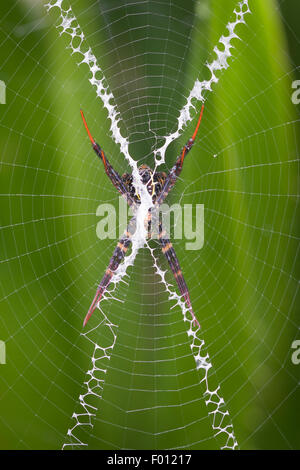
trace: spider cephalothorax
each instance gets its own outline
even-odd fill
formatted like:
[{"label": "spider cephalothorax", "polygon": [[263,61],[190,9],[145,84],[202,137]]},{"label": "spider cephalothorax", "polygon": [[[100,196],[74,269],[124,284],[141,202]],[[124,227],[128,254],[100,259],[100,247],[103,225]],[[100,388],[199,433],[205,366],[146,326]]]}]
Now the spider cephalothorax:
[{"label": "spider cephalothorax", "polygon": [[[139,174],[141,181],[147,188],[156,210],[161,205],[173,187],[177,179],[181,172],[184,160],[187,154],[191,149],[194,143],[202,117],[204,106],[202,106],[198,122],[196,128],[192,137],[183,148],[173,167],[168,174],[161,172],[154,172],[148,165],[144,164],[140,165],[139,170]],[[97,289],[96,294],[84,320],[85,326],[100,301],[103,294],[108,287],[114,274],[125,255],[131,243],[132,237],[135,231],[135,215],[130,221],[124,234],[118,243],[114,251],[106,271]],[[128,205],[135,209],[141,202],[140,195],[135,187],[132,175],[126,173],[121,176],[114,170],[105,155],[103,150],[94,140],[89,130],[82,111],[80,112],[86,129],[94,150],[103,163],[105,168],[106,173],[118,191],[126,198]],[[158,238],[163,252],[167,259],[181,294],[185,301],[188,308],[192,315],[195,324],[200,326],[194,314],[191,303],[189,292],[186,284],[173,246],[162,226],[161,222],[159,222],[158,233]],[[147,218],[144,222],[148,228],[148,234],[151,238],[152,209],[149,209]]]},{"label": "spider cephalothorax", "polygon": [[[165,172],[154,172],[147,164],[143,164],[139,166],[139,174],[142,182],[147,188],[149,194],[152,198],[152,201],[154,204],[161,191],[167,175]],[[122,179],[134,201],[138,204],[140,203],[140,196],[134,185],[132,175],[128,173],[122,174]]]}]

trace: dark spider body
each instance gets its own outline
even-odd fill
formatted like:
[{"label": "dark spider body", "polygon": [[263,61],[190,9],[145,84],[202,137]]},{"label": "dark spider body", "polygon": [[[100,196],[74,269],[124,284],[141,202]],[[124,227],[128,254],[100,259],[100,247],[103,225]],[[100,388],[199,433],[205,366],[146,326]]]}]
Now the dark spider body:
[{"label": "dark spider body", "polygon": [[[173,167],[168,174],[161,172],[154,172],[149,166],[142,164],[139,168],[139,174],[142,182],[146,187],[156,210],[161,205],[173,187],[182,169],[184,159],[193,146],[195,139],[202,117],[204,107],[203,105],[196,128],[192,137],[183,148]],[[131,244],[131,240],[135,231],[136,219],[135,214],[130,221],[123,235],[116,246],[105,273],[97,289],[95,296],[83,323],[85,325],[98,305],[104,293],[108,287],[115,272],[125,256],[127,251]],[[81,115],[87,132],[94,150],[103,163],[107,175],[111,180],[113,184],[121,195],[126,198],[128,205],[134,210],[141,202],[140,197],[133,183],[133,178],[131,174],[126,173],[121,176],[115,171],[109,162],[100,146],[95,141],[91,135],[87,125],[82,110]],[[161,220],[158,224],[158,239],[162,250],[169,264],[181,294],[184,299],[187,306],[192,315],[194,325],[196,324],[200,327],[192,308],[189,292],[186,284],[173,246],[162,226]],[[148,231],[148,239],[152,236],[151,230],[152,222],[152,209],[149,209],[147,221],[145,219],[145,226]]]},{"label": "dark spider body", "polygon": [[[163,186],[167,176],[165,172],[161,172],[153,173],[153,171],[147,164],[142,164],[139,168],[139,172],[141,179],[142,183],[146,186],[149,194],[152,198],[152,202],[155,203],[157,198],[161,192]],[[136,204],[140,204],[140,197],[133,183],[133,178],[131,174],[126,173],[122,175],[122,179],[128,189],[128,191],[134,200]]]}]

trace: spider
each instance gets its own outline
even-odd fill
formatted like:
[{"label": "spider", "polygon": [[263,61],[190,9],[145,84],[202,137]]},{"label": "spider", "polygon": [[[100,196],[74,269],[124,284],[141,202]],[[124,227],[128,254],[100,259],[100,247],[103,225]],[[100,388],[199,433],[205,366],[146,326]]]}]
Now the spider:
[{"label": "spider", "polygon": [[[146,186],[155,207],[159,207],[165,199],[173,187],[182,170],[184,159],[193,146],[201,121],[204,109],[203,104],[194,133],[183,148],[175,164],[171,169],[168,175],[164,172],[155,172],[148,166],[144,164],[140,165],[138,169],[142,183]],[[85,326],[99,303],[103,294],[107,289],[115,272],[123,259],[131,243],[131,239],[135,230],[135,217],[133,216],[128,225],[123,235],[115,248],[105,273],[97,289],[95,296],[82,325]],[[100,146],[96,143],[89,130],[82,110],[80,110],[81,115],[84,125],[93,148],[97,155],[103,163],[105,171],[114,186],[126,199],[129,206],[137,207],[140,203],[140,196],[134,187],[132,175],[126,173],[121,176],[115,171],[109,162]],[[181,295],[184,299],[189,310],[192,315],[194,325],[200,325],[193,311],[188,289],[181,270],[180,265],[173,246],[162,226],[160,220],[158,237],[162,251],[166,257],[178,286]],[[151,238],[151,209],[149,210],[147,221],[144,222],[148,224],[148,237]]]}]

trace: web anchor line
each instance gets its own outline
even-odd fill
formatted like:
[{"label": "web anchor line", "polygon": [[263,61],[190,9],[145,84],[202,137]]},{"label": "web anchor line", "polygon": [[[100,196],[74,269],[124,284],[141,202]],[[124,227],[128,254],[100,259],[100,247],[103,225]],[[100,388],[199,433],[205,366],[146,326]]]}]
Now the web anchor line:
[{"label": "web anchor line", "polygon": [[[211,419],[214,436],[222,439],[221,449],[236,449],[238,445],[228,411],[221,394],[220,385],[212,386],[212,378],[215,374],[209,356],[205,351],[206,347],[204,341],[200,336],[200,328],[193,324],[193,320],[188,318],[188,311],[185,304],[176,293],[171,291],[170,287],[158,265],[151,249],[147,244],[143,221],[152,205],[148,192],[140,180],[137,163],[132,158],[129,152],[129,139],[122,136],[119,128],[120,116],[112,93],[105,84],[105,77],[90,47],[86,47],[87,43],[83,32],[70,6],[66,9],[62,6],[67,0],[51,0],[45,5],[48,12],[54,8],[58,8],[60,21],[57,27],[61,35],[67,35],[72,54],[78,54],[82,57],[78,65],[86,64],[91,74],[90,82],[107,111],[111,124],[110,130],[113,138],[131,167],[135,186],[141,197],[141,203],[136,215],[139,228],[132,240],[132,253],[126,257],[116,272],[112,284],[116,287],[126,274],[128,266],[132,266],[140,249],[147,245],[153,257],[155,270],[160,276],[171,299],[175,299],[181,309],[184,320],[190,322],[190,326],[187,332],[190,340],[191,351],[195,360],[196,368],[200,375],[200,384],[204,384],[205,389],[204,394]],[[206,64],[211,74],[210,79],[201,81],[197,78],[189,95],[179,114],[176,131],[164,137],[164,144],[154,151],[155,168],[165,162],[165,153],[170,143],[180,136],[187,124],[193,119],[192,112],[195,108],[194,101],[204,103],[205,99],[203,95],[204,91],[212,91],[212,86],[219,81],[216,72],[225,70],[229,67],[228,60],[231,56],[232,40],[240,38],[236,33],[236,27],[241,24],[245,24],[244,16],[250,12],[248,0],[240,0],[234,10],[235,19],[228,23],[226,27],[228,34],[220,37],[218,45],[213,49],[216,57],[212,62]],[[89,445],[75,435],[79,427],[93,428],[95,419],[102,396],[107,370],[106,362],[110,359],[117,339],[116,328],[102,312],[104,318],[100,324],[106,328],[112,336],[111,344],[105,348],[94,342],[94,351],[91,359],[92,367],[87,372],[87,379],[85,383],[85,392],[78,397],[81,412],[72,414],[74,423],[67,433],[67,442],[63,444],[63,449],[70,447],[80,447]],[[88,332],[83,335],[90,340]],[[101,301],[105,300],[104,296]]]}]

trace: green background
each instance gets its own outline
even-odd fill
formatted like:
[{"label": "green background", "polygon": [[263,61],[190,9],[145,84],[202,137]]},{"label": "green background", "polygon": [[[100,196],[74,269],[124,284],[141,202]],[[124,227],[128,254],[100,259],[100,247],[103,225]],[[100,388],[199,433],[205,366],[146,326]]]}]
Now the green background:
[{"label": "green background", "polygon": [[[297,217],[298,163],[299,150],[298,107],[291,103],[292,81],[298,79],[299,47],[296,19],[300,13],[298,1],[248,0],[253,14],[246,16],[246,26],[239,26],[240,41],[236,41],[229,67],[207,98],[199,139],[168,202],[205,204],[205,244],[201,252],[186,251],[180,241],[174,242],[226,405],[229,410],[240,449],[300,448],[300,430],[296,415],[299,408],[299,367],[291,363],[291,343],[299,338],[298,278],[299,223]],[[41,2],[24,1],[1,2],[1,43],[0,77],[7,85],[6,105],[0,105],[1,173],[1,254],[0,339],[6,343],[7,364],[0,366],[0,449],[61,449],[88,369],[94,346],[82,336],[82,321],[117,241],[96,239],[96,207],[103,202],[118,203],[118,197],[92,152],[78,113],[82,106],[91,128],[119,173],[129,169],[110,135],[108,117],[87,79],[88,68],[79,66],[55,27],[57,11],[47,16]],[[124,302],[107,302],[105,311],[118,327],[117,342],[109,362],[106,383],[93,429],[79,430],[92,448],[218,448],[218,440],[213,437],[203,397],[203,386],[199,386],[181,313],[172,307],[155,272],[148,252],[140,253],[125,284],[120,285],[115,295]],[[83,1],[71,3],[114,94],[123,120],[121,131],[130,137],[132,157],[142,162],[152,163],[151,147],[156,143],[148,127],[147,113],[160,136],[175,128],[177,114],[196,77],[205,78],[207,71],[204,65],[232,15],[236,1],[185,1],[184,16],[180,0],[153,2]],[[174,156],[193,131],[192,122],[182,136],[168,148],[165,170],[173,166]],[[101,345],[111,343],[109,331],[98,327],[91,337]],[[132,416],[127,410],[148,407],[148,411]],[[147,36],[142,35],[146,12]],[[168,268],[157,250],[161,265]]]}]

